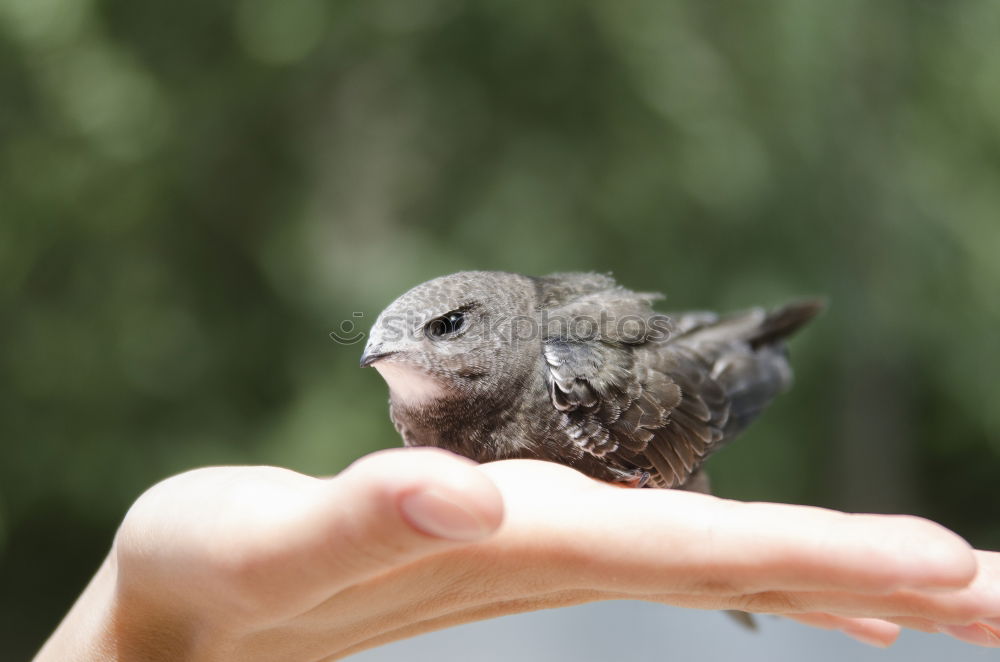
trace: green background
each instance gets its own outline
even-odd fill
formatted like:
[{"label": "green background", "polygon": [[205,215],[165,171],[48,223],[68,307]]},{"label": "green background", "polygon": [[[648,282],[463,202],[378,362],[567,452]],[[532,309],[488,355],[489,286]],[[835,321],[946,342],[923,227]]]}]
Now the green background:
[{"label": "green background", "polygon": [[710,462],[717,493],[734,498],[808,503],[853,510],[918,513],[939,520],[981,547],[1000,548],[1000,381],[1000,258],[1000,4],[991,0],[942,2],[792,0],[748,3],[646,0],[599,1],[317,0],[0,0],[0,640],[11,660],[31,655],[102,559],[125,509],[147,486],[173,473],[206,464],[268,463],[328,475],[366,452],[400,443],[387,418],[385,387],[375,372],[356,367],[361,345],[338,345],[327,335],[347,320],[364,329],[397,294],[428,278],[463,269],[611,271],[625,286],[667,293],[666,307],[732,309],[813,294],[827,295],[830,310],[791,343],[798,383],[737,443]]}]

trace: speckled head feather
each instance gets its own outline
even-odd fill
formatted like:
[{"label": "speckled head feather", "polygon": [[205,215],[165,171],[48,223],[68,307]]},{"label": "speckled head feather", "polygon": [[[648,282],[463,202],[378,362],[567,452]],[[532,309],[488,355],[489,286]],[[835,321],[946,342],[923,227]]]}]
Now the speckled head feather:
[{"label": "speckled head feather", "polygon": [[[501,272],[461,272],[431,280],[415,287],[400,297],[381,313],[373,326],[365,351],[365,361],[372,362],[374,356],[387,359],[374,364],[381,370],[383,364],[393,364],[397,369],[415,370],[434,378],[442,388],[470,395],[503,382],[498,373],[518,365],[527,370],[527,361],[513,327],[521,319],[531,319],[535,303],[535,290],[532,280],[520,275]],[[461,320],[461,326],[445,334],[448,315]]]}]

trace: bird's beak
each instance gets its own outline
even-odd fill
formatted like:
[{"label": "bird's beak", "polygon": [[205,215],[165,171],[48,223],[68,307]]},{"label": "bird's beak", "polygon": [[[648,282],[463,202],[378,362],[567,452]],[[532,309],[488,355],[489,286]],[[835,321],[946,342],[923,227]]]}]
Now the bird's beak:
[{"label": "bird's beak", "polygon": [[394,353],[391,351],[384,351],[382,345],[374,345],[376,346],[366,347],[366,348],[360,359],[360,367],[367,367],[384,358]]}]

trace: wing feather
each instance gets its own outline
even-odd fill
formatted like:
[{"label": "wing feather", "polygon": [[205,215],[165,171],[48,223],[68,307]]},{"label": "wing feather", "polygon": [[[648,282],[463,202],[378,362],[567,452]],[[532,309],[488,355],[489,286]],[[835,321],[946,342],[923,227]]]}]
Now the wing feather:
[{"label": "wing feather", "polygon": [[[649,304],[655,297],[625,290],[606,277],[592,274],[560,275],[555,289],[546,289],[545,279],[539,279],[548,322],[542,346],[546,381],[553,407],[560,412],[569,437],[586,452],[621,468],[650,468],[654,485],[677,488],[698,470],[703,459],[721,438],[730,407],[725,392],[711,376],[711,364],[690,347],[671,344],[666,337],[625,331],[615,316],[633,315],[648,328],[665,317],[654,312]],[[604,323],[589,326],[591,333],[574,335],[569,330],[582,328],[573,321],[582,318],[595,319],[603,314]],[[667,320],[661,328],[673,328]]]}]

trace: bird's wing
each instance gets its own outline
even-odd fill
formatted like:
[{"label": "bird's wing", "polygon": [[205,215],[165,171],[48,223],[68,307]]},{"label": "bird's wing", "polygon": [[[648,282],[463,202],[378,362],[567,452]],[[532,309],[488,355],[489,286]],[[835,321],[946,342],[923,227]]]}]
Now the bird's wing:
[{"label": "bird's wing", "polygon": [[641,453],[649,465],[656,470],[652,478],[653,484],[662,487],[677,487],[683,485],[699,468],[706,455],[722,442],[731,404],[724,387],[712,377],[712,365],[697,353],[683,346],[669,345],[659,347],[639,348],[637,362],[652,373],[664,375],[680,388],[681,399],[670,412],[668,424],[657,430]]},{"label": "bird's wing", "polygon": [[637,294],[619,286],[611,276],[592,272],[564,272],[551,274],[533,279],[539,289],[539,306],[545,308],[554,308],[574,303],[581,296],[603,293],[607,295],[619,292],[627,293],[627,298],[643,298],[648,301],[663,298],[658,294]]},{"label": "bird's wing", "polygon": [[564,426],[571,438],[584,450],[596,456],[610,458],[650,469],[653,484],[663,487],[680,487],[699,467],[706,454],[721,441],[729,410],[729,402],[723,389],[710,375],[710,370],[697,355],[683,347],[660,345],[633,347],[590,341],[549,340],[544,344],[547,384],[553,406],[562,413]]},{"label": "bird's wing", "polygon": [[598,340],[571,340],[550,337],[543,346],[548,391],[553,405],[562,415],[564,428],[575,442],[586,451],[598,457],[624,449],[640,453],[657,430],[666,425],[670,410],[681,401],[680,387],[663,375],[646,371],[636,374],[636,358],[631,347],[606,343]]},{"label": "bird's wing", "polygon": [[709,449],[721,440],[729,406],[724,390],[711,378],[711,365],[692,349],[667,342],[675,324],[667,316],[655,313],[650,305],[657,295],[636,293],[619,286],[610,278],[593,274],[559,274],[538,280],[546,319],[543,352],[546,380],[552,405],[561,412],[565,431],[584,451],[620,464],[650,468],[654,484],[666,487],[680,486],[697,470]]},{"label": "bird's wing", "polygon": [[652,483],[661,487],[679,487],[699,468],[706,454],[721,441],[729,411],[729,401],[722,387],[711,377],[710,370],[697,355],[683,347],[660,346],[646,347],[618,347],[599,342],[548,341],[544,349],[549,391],[553,406],[562,413],[564,426],[571,438],[587,453],[650,469]]},{"label": "bird's wing", "polygon": [[637,345],[653,340],[666,341],[675,330],[671,317],[654,311],[651,304],[662,296],[656,293],[635,292],[620,286],[609,276],[591,273],[562,273],[534,279],[537,287],[537,304],[544,339],[580,341],[596,340],[612,345]]},{"label": "bird's wing", "polygon": [[638,316],[643,317],[656,314],[652,311],[651,303],[663,298],[661,294],[653,292],[636,292],[618,285],[612,277],[602,274],[581,272],[559,273],[533,279],[537,287],[539,309],[550,311],[554,314],[591,315],[598,315],[602,313],[605,318],[613,317]]}]

